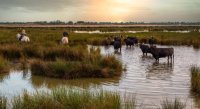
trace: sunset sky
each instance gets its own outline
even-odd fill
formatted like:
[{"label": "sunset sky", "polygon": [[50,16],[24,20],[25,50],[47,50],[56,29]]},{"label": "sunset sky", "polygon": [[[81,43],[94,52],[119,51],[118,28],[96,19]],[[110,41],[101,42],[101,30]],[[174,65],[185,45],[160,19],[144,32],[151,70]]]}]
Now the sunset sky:
[{"label": "sunset sky", "polygon": [[200,0],[0,0],[0,22],[13,21],[25,22],[28,21],[50,21],[54,20],[71,21],[77,21],[81,20],[86,21],[102,21],[121,22],[121,21],[125,22],[129,21],[138,22],[164,22],[173,21],[171,22],[177,21],[196,22],[200,22]]}]

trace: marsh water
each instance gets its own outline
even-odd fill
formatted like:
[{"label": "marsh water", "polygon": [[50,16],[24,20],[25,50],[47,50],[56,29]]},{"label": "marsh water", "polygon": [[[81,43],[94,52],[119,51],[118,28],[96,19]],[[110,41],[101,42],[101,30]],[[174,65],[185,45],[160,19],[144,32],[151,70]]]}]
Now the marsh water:
[{"label": "marsh water", "polygon": [[53,88],[61,86],[70,86],[76,88],[84,88],[94,89],[99,88],[111,91],[118,91],[123,94],[123,93],[130,94],[136,96],[137,102],[137,106],[140,108],[150,109],[151,108],[159,108],[161,100],[170,99],[180,98],[180,100],[187,104],[187,108],[189,109],[198,107],[198,99],[190,93],[190,66],[195,65],[200,66],[200,50],[193,49],[192,47],[182,46],[172,46],[175,50],[175,57],[174,64],[168,64],[166,58],[161,59],[159,63],[155,63],[155,61],[150,54],[147,56],[143,56],[140,48],[136,46],[131,48],[128,48],[125,46],[122,47],[122,53],[115,53],[112,46],[108,47],[99,46],[103,55],[112,54],[116,56],[123,64],[126,68],[121,77],[112,78],[108,79],[87,79],[65,80],[55,79],[36,76],[31,75],[31,71],[29,69],[25,70],[21,70],[16,67],[10,70],[10,73],[6,74],[0,75],[0,93],[9,98],[22,93],[25,90],[32,92],[36,90],[50,90]]},{"label": "marsh water", "polygon": [[[147,30],[135,31],[119,31],[105,32],[98,30],[94,30],[96,31],[74,31],[74,33],[82,33],[95,34],[101,34],[114,33],[146,33],[151,31]],[[166,32],[169,33],[167,32],[171,33],[169,32],[176,33],[188,33],[192,32],[188,30],[174,31],[170,31],[164,30],[159,32]]]}]

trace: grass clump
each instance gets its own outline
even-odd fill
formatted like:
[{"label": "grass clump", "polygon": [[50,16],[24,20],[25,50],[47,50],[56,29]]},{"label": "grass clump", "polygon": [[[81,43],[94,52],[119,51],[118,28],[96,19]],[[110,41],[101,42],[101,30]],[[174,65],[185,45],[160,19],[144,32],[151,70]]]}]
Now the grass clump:
[{"label": "grass clump", "polygon": [[9,65],[7,60],[5,60],[1,55],[0,58],[0,74],[3,73],[5,73],[9,71]]},{"label": "grass clump", "polygon": [[[92,48],[89,50],[81,48],[69,48],[71,49],[66,49],[65,48],[63,52],[56,52],[52,53],[56,56],[50,56],[51,58],[49,59],[56,58],[54,61],[54,59],[49,61],[36,60],[31,63],[31,69],[33,74],[51,77],[68,79],[79,78],[86,78],[90,77],[99,78],[106,78],[110,77],[119,76],[122,72],[122,63],[113,56],[102,56],[100,53],[100,49],[96,49]],[[60,53],[61,54],[56,54],[56,53]]]},{"label": "grass clump", "polygon": [[98,57],[92,57],[96,55],[91,55],[89,59],[87,58],[86,58],[82,61],[67,61],[59,59],[58,59],[55,61],[50,61],[46,62],[39,60],[35,60],[31,65],[31,69],[33,74],[38,75],[46,76],[50,77],[67,79],[80,78],[86,78],[90,77],[99,78],[105,78],[117,76],[121,76],[120,75],[122,71],[122,64],[113,56],[109,56],[97,58]]},{"label": "grass clump", "polygon": [[[82,90],[67,88],[55,88],[57,89],[53,89],[52,92],[48,93],[44,92],[39,92],[31,94],[30,94],[26,92],[22,95],[14,98],[13,103],[12,101],[13,109],[119,109],[121,108],[123,104],[121,100],[120,101],[120,96],[118,93],[105,91],[101,90],[102,91],[95,91],[95,92],[87,90]],[[129,104],[131,105],[132,103],[130,100]],[[127,105],[125,107],[129,105],[127,103]],[[130,108],[125,108],[128,109]]]},{"label": "grass clump", "polygon": [[4,97],[0,97],[0,109],[6,109],[7,108],[6,104],[7,106],[7,99]]},{"label": "grass clump", "polygon": [[[98,78],[105,78],[117,76],[120,76],[122,72],[122,63],[113,56],[102,56],[100,53],[100,49],[96,49],[92,48],[90,50],[84,49],[71,49],[71,48],[67,50],[73,50],[69,52],[69,51],[66,50],[66,53],[65,51],[61,52],[63,56],[58,57],[60,58],[53,57],[57,59],[53,60],[47,61],[38,60],[38,59],[32,62],[31,63],[31,67],[32,73],[36,75],[40,75],[50,77],[67,79],[80,78],[87,78],[91,77]],[[57,53],[59,52],[54,52]]]},{"label": "grass clump", "polygon": [[22,58],[21,49],[22,51],[21,47],[17,46],[19,45],[12,44],[11,45],[7,45],[3,46],[0,47],[0,54],[4,57],[11,60],[15,59],[19,59],[21,56]]},{"label": "grass clump", "polygon": [[196,94],[200,95],[200,68],[195,66],[193,66],[193,68],[192,66],[190,70],[191,72],[191,91],[196,93]]},{"label": "grass clump", "polygon": [[161,109],[185,109],[186,105],[186,104],[183,103],[177,98],[176,97],[174,101],[171,101],[167,99],[163,101],[162,101],[161,105]]},{"label": "grass clump", "polygon": [[192,45],[193,45],[193,48],[198,49],[200,48],[200,42],[198,41],[194,41]]}]

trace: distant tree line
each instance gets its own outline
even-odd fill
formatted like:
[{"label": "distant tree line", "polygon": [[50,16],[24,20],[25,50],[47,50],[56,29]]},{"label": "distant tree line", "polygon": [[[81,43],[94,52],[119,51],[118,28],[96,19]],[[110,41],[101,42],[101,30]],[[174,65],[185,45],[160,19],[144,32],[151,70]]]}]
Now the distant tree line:
[{"label": "distant tree line", "polygon": [[124,25],[131,25],[138,24],[141,25],[139,24],[143,25],[141,24],[148,25],[200,25],[200,22],[148,22],[150,23],[142,22],[95,22],[79,21],[75,22],[71,21],[67,21],[67,22],[59,20],[54,20],[56,21],[43,21],[27,22],[0,22],[0,24],[33,24],[48,25],[107,25],[111,24]]}]

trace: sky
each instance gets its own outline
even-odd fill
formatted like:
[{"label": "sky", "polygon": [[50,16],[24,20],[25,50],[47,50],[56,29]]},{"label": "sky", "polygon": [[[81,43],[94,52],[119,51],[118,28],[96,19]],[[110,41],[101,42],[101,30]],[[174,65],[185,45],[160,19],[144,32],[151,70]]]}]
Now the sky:
[{"label": "sky", "polygon": [[200,0],[0,0],[0,22],[20,22],[43,21],[52,21],[56,20],[67,21],[81,21],[114,22],[130,22],[128,21],[137,22],[181,22],[179,21],[188,22],[200,22]]}]

